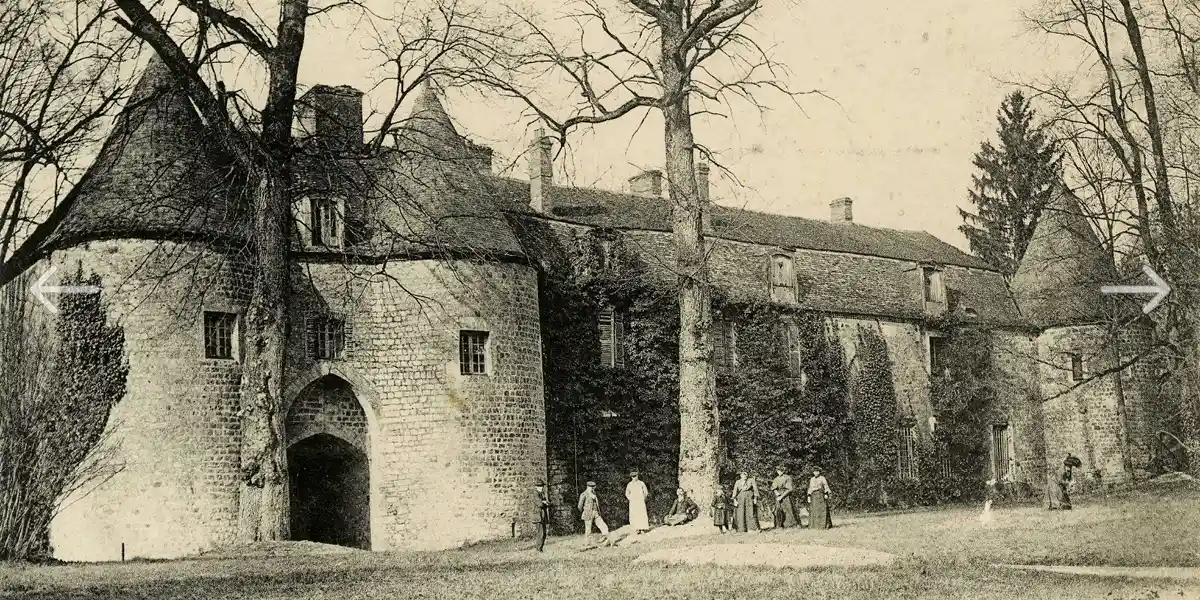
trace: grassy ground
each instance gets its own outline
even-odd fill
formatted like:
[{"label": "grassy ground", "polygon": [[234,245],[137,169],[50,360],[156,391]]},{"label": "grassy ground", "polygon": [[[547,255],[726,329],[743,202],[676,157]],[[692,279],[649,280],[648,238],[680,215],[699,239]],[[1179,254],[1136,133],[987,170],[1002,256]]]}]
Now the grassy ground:
[{"label": "grassy ground", "polygon": [[[151,599],[224,598],[238,599],[319,598],[540,599],[597,597],[626,600],[686,598],[741,600],[792,598],[1022,598],[1135,598],[1200,597],[1200,583],[1124,580],[1005,571],[991,567],[995,563],[1143,566],[1200,566],[1200,491],[1193,488],[1139,493],[1081,501],[1076,511],[1050,513],[1032,507],[998,510],[990,524],[980,524],[977,510],[960,509],[852,519],[829,531],[795,530],[738,535],[710,535],[580,552],[578,538],[554,539],[543,555],[528,550],[528,543],[504,542],[448,552],[423,554],[349,552],[340,554],[196,559],[183,561],[0,568],[0,598],[146,598]],[[844,567],[802,571],[751,567],[679,566],[633,563],[633,559],[651,549],[726,544],[731,554],[745,543],[795,544],[797,552],[812,551],[811,546],[853,547],[890,552],[901,558],[891,567]]]}]

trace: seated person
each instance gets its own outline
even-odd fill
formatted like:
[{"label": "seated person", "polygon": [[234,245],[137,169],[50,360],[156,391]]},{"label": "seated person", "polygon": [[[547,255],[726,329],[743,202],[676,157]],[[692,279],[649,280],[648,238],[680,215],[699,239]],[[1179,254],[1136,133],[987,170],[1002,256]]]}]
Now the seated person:
[{"label": "seated person", "polygon": [[664,519],[664,524],[670,526],[684,524],[696,518],[699,512],[698,506],[690,499],[681,487],[677,491],[677,497],[668,513]]}]

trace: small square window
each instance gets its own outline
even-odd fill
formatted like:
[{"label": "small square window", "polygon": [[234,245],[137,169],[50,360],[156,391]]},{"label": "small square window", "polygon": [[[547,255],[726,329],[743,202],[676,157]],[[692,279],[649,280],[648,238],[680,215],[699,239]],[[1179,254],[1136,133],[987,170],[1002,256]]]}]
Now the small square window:
[{"label": "small square window", "polygon": [[237,318],[235,313],[205,311],[204,316],[204,330],[205,358],[230,360],[234,358]]},{"label": "small square window", "polygon": [[1079,382],[1084,381],[1085,377],[1084,367],[1082,355],[1078,353],[1068,353],[1070,362],[1071,376],[1071,380],[1074,382]]},{"label": "small square window", "polygon": [[460,334],[460,374],[465,375],[487,375],[487,349],[489,333],[484,331],[462,330]]},{"label": "small square window", "polygon": [[343,358],[345,347],[346,331],[345,320],[327,315],[308,317],[306,324],[306,341],[310,358],[317,360],[336,360]]}]

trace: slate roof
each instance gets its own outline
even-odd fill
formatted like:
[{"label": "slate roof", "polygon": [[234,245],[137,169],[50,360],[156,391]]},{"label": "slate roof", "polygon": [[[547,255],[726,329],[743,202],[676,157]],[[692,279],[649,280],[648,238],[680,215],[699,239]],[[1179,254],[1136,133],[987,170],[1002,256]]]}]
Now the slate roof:
[{"label": "slate roof", "polygon": [[1093,230],[1078,200],[1065,185],[1060,184],[1042,214],[1020,265],[1011,282],[1011,288],[1024,317],[1034,325],[1042,328],[1099,323],[1112,319],[1115,299],[1100,293],[1100,286],[1119,280],[1117,270],[1110,256]]},{"label": "slate roof", "polygon": [[236,200],[237,176],[206,138],[199,118],[187,98],[173,88],[167,67],[155,56],[137,84],[126,107],[114,122],[113,130],[84,177],[66,200],[71,203],[61,223],[45,243],[51,247],[69,245],[79,240],[136,235],[151,238],[224,236],[244,240],[246,233],[246,211]]}]

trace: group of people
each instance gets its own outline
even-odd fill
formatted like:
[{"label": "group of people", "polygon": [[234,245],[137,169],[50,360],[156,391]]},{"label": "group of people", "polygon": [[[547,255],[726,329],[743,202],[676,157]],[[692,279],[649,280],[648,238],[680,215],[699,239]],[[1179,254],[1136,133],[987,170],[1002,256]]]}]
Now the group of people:
[{"label": "group of people", "polygon": [[[759,501],[760,497],[756,478],[747,471],[742,471],[733,486],[732,494],[726,497],[724,488],[719,486],[711,505],[714,525],[722,532],[734,531],[739,532],[755,531],[760,529]],[[771,481],[773,522],[775,528],[805,527],[799,516],[800,512],[797,507],[795,480],[782,465],[776,469],[777,476]],[[828,482],[819,469],[814,468],[806,489],[804,499],[808,505],[809,521],[807,526],[816,529],[826,529],[833,526],[829,506],[831,492]]]},{"label": "group of people", "polygon": [[[733,531],[743,532],[759,530],[759,492],[756,480],[748,471],[742,471],[734,484],[732,495],[727,495],[723,486],[717,485],[710,507],[714,525],[722,533]],[[777,528],[803,526],[796,505],[795,480],[781,465],[776,469],[777,477],[772,481],[774,524]],[[829,509],[830,487],[819,469],[814,469],[808,483],[806,495],[809,515],[809,528],[822,529],[833,527]],[[635,536],[651,528],[646,502],[650,495],[646,484],[640,479],[638,471],[634,470],[624,492],[628,503],[628,519],[631,531]],[[602,545],[612,545],[610,531],[600,512],[599,499],[594,481],[588,481],[585,490],[580,494],[576,507],[584,524],[585,538],[591,539],[593,527],[600,533]],[[677,488],[675,500],[661,522],[667,526],[677,526],[693,521],[699,516],[699,508],[683,488]],[[539,522],[536,533],[535,547],[539,552],[543,550],[550,519],[550,505],[543,480],[536,484],[535,501],[539,508]]]}]

